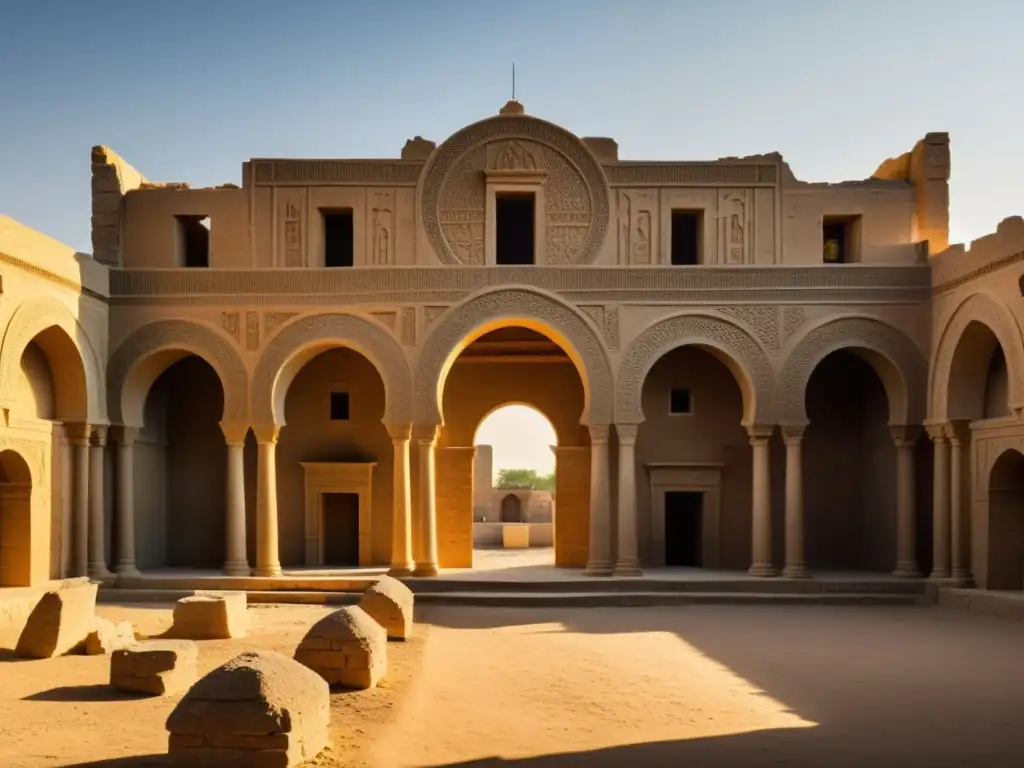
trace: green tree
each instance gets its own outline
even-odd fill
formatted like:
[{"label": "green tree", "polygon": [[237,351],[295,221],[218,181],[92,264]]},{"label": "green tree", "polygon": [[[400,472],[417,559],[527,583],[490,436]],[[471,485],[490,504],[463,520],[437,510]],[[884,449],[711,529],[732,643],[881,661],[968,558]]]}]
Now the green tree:
[{"label": "green tree", "polygon": [[495,487],[499,489],[529,489],[553,492],[555,488],[555,472],[545,475],[539,475],[534,469],[512,468],[499,470]]}]

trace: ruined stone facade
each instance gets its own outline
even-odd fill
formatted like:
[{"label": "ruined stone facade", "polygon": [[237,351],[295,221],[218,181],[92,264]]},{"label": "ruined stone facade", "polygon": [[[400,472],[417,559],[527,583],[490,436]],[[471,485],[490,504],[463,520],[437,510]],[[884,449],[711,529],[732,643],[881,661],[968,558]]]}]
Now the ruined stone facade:
[{"label": "ruined stone facade", "polygon": [[0,414],[0,586],[32,585],[66,574],[108,575],[177,565],[273,576],[289,565],[390,565],[396,575],[472,565],[474,433],[481,420],[502,403],[530,403],[550,418],[557,435],[556,564],[603,575],[674,563],[800,577],[815,569],[856,569],[977,579],[982,586],[1019,586],[1023,569],[1024,383],[1020,288],[1024,227],[1016,218],[968,249],[948,247],[949,138],[932,133],[863,182],[801,183],[778,154],[703,162],[620,161],[614,140],[578,137],[509,103],[499,115],[464,128],[438,145],[417,136],[395,160],[249,160],[240,184],[206,189],[149,181],[107,148],[93,149],[93,258],[0,218]]}]

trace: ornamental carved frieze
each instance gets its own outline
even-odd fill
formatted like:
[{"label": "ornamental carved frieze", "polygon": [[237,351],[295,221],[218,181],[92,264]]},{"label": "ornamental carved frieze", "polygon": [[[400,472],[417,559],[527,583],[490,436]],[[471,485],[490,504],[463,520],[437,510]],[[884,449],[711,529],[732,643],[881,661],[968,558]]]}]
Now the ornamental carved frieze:
[{"label": "ornamental carved frieze", "polygon": [[482,265],[485,259],[486,170],[543,172],[545,228],[544,251],[537,260],[543,264],[585,264],[593,261],[604,240],[609,218],[609,191],[603,171],[588,149],[572,134],[547,122],[524,116],[502,116],[480,122],[459,131],[438,148],[425,170],[420,203],[425,232],[439,259],[446,264]]}]

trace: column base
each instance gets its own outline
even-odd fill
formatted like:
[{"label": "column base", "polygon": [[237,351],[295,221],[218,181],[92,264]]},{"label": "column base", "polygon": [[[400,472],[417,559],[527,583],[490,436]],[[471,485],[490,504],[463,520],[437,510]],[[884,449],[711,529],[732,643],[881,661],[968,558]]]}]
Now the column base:
[{"label": "column base", "polygon": [[108,569],[105,564],[90,564],[87,569],[87,576],[91,579],[102,580],[113,579],[116,575]]},{"label": "column base", "polygon": [[624,577],[635,578],[643,576],[643,571],[640,566],[637,558],[622,559],[617,563],[612,574],[617,577]]},{"label": "column base", "polygon": [[414,573],[414,565],[410,563],[408,564],[394,565],[388,570],[387,575],[394,578],[403,578],[412,576]]},{"label": "column base", "polygon": [[142,575],[134,563],[128,563],[122,564],[118,563],[115,568],[115,572],[118,577],[123,577],[130,578],[141,577]]},{"label": "column base", "polygon": [[942,570],[934,570],[928,576],[929,580],[936,581],[948,581],[952,579],[952,573],[948,569]]},{"label": "column base", "polygon": [[229,561],[224,563],[223,570],[224,574],[228,576],[238,576],[247,577],[251,575],[251,570],[248,561]]},{"label": "column base", "polygon": [[951,578],[959,587],[974,587],[974,580],[972,574],[967,569],[953,569]]},{"label": "column base", "polygon": [[892,574],[894,577],[903,578],[920,578],[922,574],[915,563],[911,562],[905,563],[898,563],[896,568]]},{"label": "column base", "polygon": [[280,565],[273,565],[271,566],[258,566],[252,570],[252,576],[261,577],[279,577],[283,574]]},{"label": "column base", "polygon": [[770,563],[754,563],[748,570],[748,574],[757,577],[774,577],[778,575],[778,572],[774,566]]},{"label": "column base", "polygon": [[589,562],[583,572],[582,572],[584,576],[593,577],[605,577],[613,575],[613,568],[610,562],[598,562]]},{"label": "column base", "polygon": [[411,576],[426,578],[439,576],[439,569],[437,565],[433,563],[426,563],[422,564],[416,564]]},{"label": "column base", "polygon": [[786,565],[783,569],[781,574],[783,578],[798,579],[808,579],[812,577],[807,567],[806,563],[792,563]]}]

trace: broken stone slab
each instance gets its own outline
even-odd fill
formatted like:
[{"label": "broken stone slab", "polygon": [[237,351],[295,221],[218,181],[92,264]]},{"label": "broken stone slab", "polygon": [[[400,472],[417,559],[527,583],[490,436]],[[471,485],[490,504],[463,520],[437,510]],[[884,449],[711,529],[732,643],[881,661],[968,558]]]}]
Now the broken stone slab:
[{"label": "broken stone slab", "polygon": [[155,640],[136,643],[129,647],[116,651],[111,655],[110,684],[115,688],[122,691],[160,695],[172,695],[188,688],[197,680],[198,649],[194,642],[187,640]]},{"label": "broken stone slab", "polygon": [[172,627],[164,636],[170,638],[179,638],[196,640],[237,638],[246,636],[248,627],[247,598],[245,592],[221,592],[197,591],[191,596],[178,600],[174,606]]},{"label": "broken stone slab", "polygon": [[208,768],[231,766],[290,768],[315,758],[329,743],[330,698],[328,685],[318,674],[284,655],[267,651],[245,652],[213,670],[196,683],[171,712],[166,724],[169,735],[169,756],[175,765]]},{"label": "broken stone slab", "polygon": [[348,688],[365,689],[375,687],[387,672],[387,632],[359,606],[349,606],[334,612],[314,624],[300,643],[295,653],[295,660],[315,671],[329,684]]},{"label": "broken stone slab", "polygon": [[16,653],[20,656],[35,658],[49,658],[69,653],[82,646],[93,627],[98,584],[83,578],[63,581],[57,589],[46,592],[32,611],[16,645]]},{"label": "broken stone slab", "polygon": [[87,655],[93,655],[108,654],[128,647],[136,643],[136,639],[132,624],[127,621],[123,621],[116,625],[112,622],[101,617],[93,616],[93,628],[86,638],[84,650]]},{"label": "broken stone slab", "polygon": [[392,577],[383,576],[366,590],[360,599],[359,606],[386,630],[388,640],[404,640],[412,635],[414,599],[413,592],[402,582]]}]

